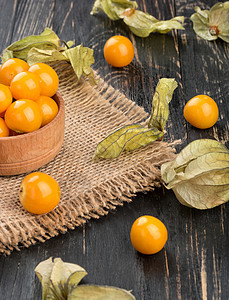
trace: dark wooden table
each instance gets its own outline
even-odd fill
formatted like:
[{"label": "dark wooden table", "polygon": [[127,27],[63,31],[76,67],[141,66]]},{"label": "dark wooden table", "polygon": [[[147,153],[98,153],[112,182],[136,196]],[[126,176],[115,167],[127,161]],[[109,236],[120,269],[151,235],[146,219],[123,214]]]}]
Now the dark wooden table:
[{"label": "dark wooden table", "polygon": [[[79,264],[87,270],[88,274],[83,283],[111,285],[131,290],[137,299],[149,300],[154,299],[229,299],[229,228],[228,224],[229,206],[225,204],[210,210],[202,211],[185,207],[178,202],[172,191],[157,189],[153,192],[139,193],[130,203],[118,208],[98,220],[91,220],[84,226],[60,235],[44,243],[37,244],[27,249],[23,247],[20,252],[15,251],[9,256],[0,255],[0,300],[10,300],[41,299],[41,286],[34,272],[35,265],[51,256],[60,257],[65,261]],[[103,79],[150,112],[152,95],[160,77],[173,77],[180,83],[170,106],[170,115],[167,130],[171,139],[182,139],[182,145],[178,147],[178,151],[194,139],[213,137],[228,144],[228,110],[229,90],[228,45],[221,40],[208,42],[197,37],[194,32],[189,18],[193,12],[195,5],[208,9],[218,1],[210,0],[163,0],[138,0],[139,8],[161,19],[167,19],[177,15],[185,15],[185,31],[174,31],[166,35],[152,34],[147,38],[140,38],[133,35],[121,21],[111,22],[105,15],[89,16],[94,0],[0,0],[0,48],[1,52],[6,46],[23,37],[32,34],[40,34],[46,26],[52,27],[61,39],[68,40],[74,39],[75,43],[94,48],[95,67]],[[144,214],[152,215],[162,220],[168,228],[169,237],[165,248],[156,255],[146,256],[137,253],[131,245],[129,235],[131,226],[135,219]],[[213,128],[206,130],[198,130],[186,123],[183,114],[183,107],[188,100],[198,94],[207,94],[217,101],[220,111],[219,120]],[[106,63],[103,56],[103,47],[109,36],[120,34],[130,38],[135,48],[135,59],[130,65],[122,69],[113,68]]]}]

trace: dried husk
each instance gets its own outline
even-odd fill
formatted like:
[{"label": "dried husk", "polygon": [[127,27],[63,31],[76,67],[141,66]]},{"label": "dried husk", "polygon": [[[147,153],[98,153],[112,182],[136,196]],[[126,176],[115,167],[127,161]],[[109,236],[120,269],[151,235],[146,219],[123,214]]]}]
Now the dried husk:
[{"label": "dried husk", "polygon": [[87,272],[81,267],[75,264],[67,263],[63,262],[59,257],[53,260],[50,256],[50,258],[38,264],[39,265],[35,268],[35,272],[39,279],[42,285],[42,300],[53,299],[67,299],[67,296],[72,288],[80,282],[82,278],[86,276]]},{"label": "dried husk", "polygon": [[174,91],[177,87],[178,85],[174,78],[163,78],[159,80],[159,81],[154,94],[152,102],[152,110],[151,117],[149,121],[148,126],[149,128],[156,127],[158,130],[163,131],[169,116],[169,107],[168,105],[172,99]]},{"label": "dried husk", "polygon": [[58,49],[61,45],[60,41],[57,35],[49,28],[45,28],[45,30],[39,35],[32,35],[15,42],[6,48],[1,56],[2,63],[6,61],[7,59],[12,57],[19,58],[25,60],[27,60],[27,56],[29,51],[33,48],[50,50],[51,49]]},{"label": "dried husk", "polygon": [[182,16],[173,18],[169,20],[161,21],[158,20],[154,17],[147,13],[137,10],[133,10],[131,14],[126,11],[124,11],[122,15],[120,17],[135,35],[142,37],[146,37],[150,35],[151,33],[158,32],[162,34],[165,34],[174,29],[179,29],[184,30],[184,27],[182,25],[184,21],[184,17]]},{"label": "dried husk", "polygon": [[42,285],[42,300],[45,300],[46,298],[50,283],[51,271],[52,273],[53,266],[53,262],[51,256],[50,258],[40,263],[39,264],[35,269],[35,272],[39,279]]},{"label": "dried husk", "polygon": [[47,28],[39,35],[32,35],[24,38],[12,44],[6,48],[3,52],[1,56],[2,64],[8,59],[13,57],[22,59],[28,62],[29,66],[39,62],[46,63],[60,61],[65,61],[69,62],[72,66],[74,71],[77,76],[78,80],[83,76],[88,78],[90,83],[94,86],[97,82],[94,77],[94,73],[91,66],[94,63],[93,50],[89,48],[80,45],[73,47],[73,41],[64,42],[64,46],[61,45],[61,42],[57,35],[49,28]]},{"label": "dried husk", "polygon": [[125,290],[114,287],[105,286],[83,285],[78,286],[79,282],[88,274],[83,268],[78,265],[70,263],[65,263],[59,258],[54,259],[50,258],[38,264],[39,265],[35,268],[35,272],[39,279],[42,285],[42,300],[55,300],[92,299],[94,300],[99,299],[117,299],[130,300],[136,299],[131,293]]},{"label": "dried husk", "polygon": [[95,61],[93,55],[93,49],[88,48],[81,45],[76,46],[76,47],[65,50],[64,54],[71,64],[75,73],[79,79],[83,76],[88,78],[90,83],[94,85],[97,83],[94,77],[94,73],[91,67],[91,66]]},{"label": "dried husk", "polygon": [[91,14],[92,15],[96,14],[99,11],[103,12],[112,20],[118,20],[120,19],[120,15],[127,9],[135,9],[138,7],[137,2],[133,1],[125,0],[96,0],[94,4],[92,9]]},{"label": "dried husk", "polygon": [[132,151],[149,144],[159,139],[163,136],[163,133],[156,128],[145,128],[139,124],[134,124],[132,125],[128,125],[114,131],[98,144],[95,152],[93,158],[94,160],[101,159],[110,159],[118,157],[123,151]]},{"label": "dried husk", "polygon": [[73,289],[68,298],[68,300],[112,300],[116,299],[123,300],[134,300],[135,298],[131,293],[123,289],[118,288],[114,287],[105,286],[87,285],[80,285]]},{"label": "dried husk", "polygon": [[212,208],[228,201],[229,201],[229,151],[224,145],[217,141],[206,139],[198,140],[191,143],[182,150],[173,161],[163,164],[161,168],[161,176],[167,189],[172,189],[180,202],[184,205],[201,209]]},{"label": "dried husk", "polygon": [[161,169],[163,173],[163,181],[167,182],[167,186],[171,188],[173,183],[178,181],[178,178],[183,175],[189,163],[196,160],[199,157],[205,157],[206,154],[213,153],[227,153],[228,151],[225,145],[214,140],[208,139],[201,139],[191,143],[187,146],[179,153],[174,160],[168,163],[163,165]]},{"label": "dried husk", "polygon": [[199,209],[209,209],[220,205],[227,202],[229,199],[229,188],[228,183],[226,186],[208,185],[199,185],[197,180],[190,180],[188,183],[186,182],[181,183],[174,187],[173,190],[177,198],[180,202],[182,204],[189,207]]},{"label": "dried husk", "polygon": [[66,57],[63,53],[56,49],[41,49],[33,47],[28,53],[26,59],[28,64],[31,65],[32,65],[39,62],[46,63],[52,62],[55,61],[66,61]]},{"label": "dried husk", "polygon": [[124,22],[130,29],[134,34],[140,37],[147,37],[150,33],[157,32],[164,34],[174,29],[179,29],[184,30],[183,24],[184,20],[184,16],[175,17],[170,20],[160,21],[154,17],[147,13],[137,10],[138,5],[135,1],[121,0],[96,0],[92,9],[91,14],[94,15],[99,11],[103,12],[112,20],[116,20],[123,19]]},{"label": "dried husk", "polygon": [[222,3],[220,2],[215,4],[210,10],[202,10],[198,7],[195,7],[195,13],[191,17],[193,24],[193,28],[197,35],[206,40],[211,41],[215,40],[219,37],[228,43],[229,41],[229,1]]},{"label": "dried husk", "polygon": [[177,86],[177,82],[172,78],[161,78],[158,83],[152,102],[152,110],[151,117],[148,123],[148,128],[143,127],[141,124],[133,124],[124,126],[112,132],[99,143],[96,148],[95,152],[93,156],[93,160],[104,159],[111,159],[116,158],[124,151],[132,151],[140,148],[150,144],[164,137],[164,128],[168,118],[169,113],[169,109],[168,105],[172,98],[173,93]]}]

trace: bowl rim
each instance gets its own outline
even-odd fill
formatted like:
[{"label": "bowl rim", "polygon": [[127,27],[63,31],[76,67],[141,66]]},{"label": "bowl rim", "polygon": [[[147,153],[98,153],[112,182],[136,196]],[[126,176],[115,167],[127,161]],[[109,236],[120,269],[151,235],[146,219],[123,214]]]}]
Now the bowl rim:
[{"label": "bowl rim", "polygon": [[59,92],[58,91],[50,98],[53,98],[57,103],[59,108],[56,117],[50,122],[44,126],[34,131],[18,135],[14,136],[2,137],[0,137],[0,142],[16,140],[29,138],[30,137],[34,135],[41,134],[49,129],[50,125],[51,126],[59,120],[65,109],[64,99],[63,98]]}]

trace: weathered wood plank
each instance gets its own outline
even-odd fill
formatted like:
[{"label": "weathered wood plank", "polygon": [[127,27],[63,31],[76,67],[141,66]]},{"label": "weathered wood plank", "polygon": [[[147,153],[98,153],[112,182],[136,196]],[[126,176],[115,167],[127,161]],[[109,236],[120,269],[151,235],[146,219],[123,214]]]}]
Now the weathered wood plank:
[{"label": "weathered wood plank", "polygon": [[15,1],[9,1],[5,2],[1,1],[0,4],[0,9],[1,15],[0,22],[0,37],[1,35],[0,44],[1,54],[4,49],[5,49],[7,45],[9,45],[12,39],[12,33],[14,26],[14,19],[16,14],[17,0],[13,0]]},{"label": "weathered wood plank", "polygon": [[[206,94],[213,98],[216,102],[219,108],[220,113],[219,118],[214,127],[207,130],[200,130],[193,127],[187,123],[187,138],[188,142],[200,138],[214,138],[228,145],[228,118],[229,112],[226,103],[229,95],[228,74],[228,45],[220,39],[214,42],[209,42],[204,40],[197,36],[193,30],[191,20],[186,18],[185,26],[186,30],[180,34],[179,44],[180,56],[183,84],[183,90],[185,103],[194,96],[200,94]],[[192,263],[189,267],[190,276],[194,281],[192,287],[196,287],[198,298],[205,299],[226,299],[228,293],[226,288],[228,275],[228,271],[223,270],[222,264],[228,265],[228,251],[225,243],[228,239],[228,222],[226,221],[228,217],[228,206],[222,204],[222,206],[206,212],[201,212],[192,210],[189,226],[187,228],[188,239],[186,244],[187,254],[187,259]],[[191,16],[194,11],[194,7],[198,5],[203,9],[208,9],[217,2],[213,1],[188,1],[180,1],[176,3],[176,12],[181,15]],[[225,232],[225,223],[227,229]]]},{"label": "weathered wood plank", "polygon": [[14,26],[12,34],[12,42],[16,41],[20,39],[29,35],[35,34],[39,34],[43,31],[45,27],[50,27],[53,19],[53,13],[55,5],[55,1],[53,0],[35,1],[18,0],[16,7],[16,16],[14,22]]}]

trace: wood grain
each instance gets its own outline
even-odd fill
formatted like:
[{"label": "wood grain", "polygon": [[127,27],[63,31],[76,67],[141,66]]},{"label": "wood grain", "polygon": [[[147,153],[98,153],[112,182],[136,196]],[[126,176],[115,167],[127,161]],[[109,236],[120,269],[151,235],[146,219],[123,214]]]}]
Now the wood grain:
[{"label": "wood grain", "polygon": [[[29,299],[41,299],[41,286],[33,271],[38,262],[51,256],[60,257],[65,261],[79,264],[88,271],[88,275],[81,283],[90,283],[112,285],[131,290],[137,299],[146,300],[163,299],[215,299],[225,300],[229,298],[228,281],[229,276],[228,233],[229,206],[227,204],[205,211],[190,209],[181,205],[177,200],[172,191],[158,189],[145,195],[140,193],[133,199],[132,203],[126,204],[98,220],[92,220],[84,226],[52,239],[44,243],[13,253],[8,257],[0,257],[0,299],[24,300]],[[135,37],[121,21],[111,21],[105,15],[89,16],[94,1],[48,0],[9,0],[0,4],[1,36],[0,45],[1,51],[10,43],[24,36],[41,33],[45,26],[51,26],[63,40],[74,40],[76,44],[83,44],[94,49],[95,62],[94,67],[105,80],[148,111],[151,110],[152,96],[159,78],[164,77],[173,77],[178,81],[179,85],[170,104],[170,114],[166,136],[168,140],[181,139],[182,143],[177,147],[178,151],[191,141],[200,138],[214,138],[228,145],[228,100],[229,96],[228,73],[228,44],[220,40],[208,42],[196,36],[189,18],[193,12],[196,5],[208,9],[218,1],[210,0],[161,0],[138,0],[139,8],[161,19],[168,19],[176,15],[185,15],[185,31],[174,31],[166,35],[152,34],[147,38]],[[169,236],[168,241],[164,249],[156,255],[146,256],[137,253],[131,245],[129,237],[130,228],[135,219],[144,214],[152,215],[162,220],[168,228]],[[206,130],[198,130],[187,124],[183,116],[183,108],[186,102],[196,94],[208,94],[217,102],[220,112],[219,120],[213,128]],[[114,34],[121,34],[130,38],[135,48],[135,59],[129,66],[119,69],[108,66],[103,57],[103,47],[107,39]]]}]

